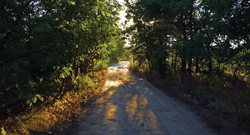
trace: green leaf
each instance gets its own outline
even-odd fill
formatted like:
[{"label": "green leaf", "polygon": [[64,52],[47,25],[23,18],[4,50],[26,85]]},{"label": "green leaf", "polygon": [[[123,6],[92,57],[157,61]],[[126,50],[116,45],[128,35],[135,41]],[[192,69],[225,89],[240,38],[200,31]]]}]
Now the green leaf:
[{"label": "green leaf", "polygon": [[70,5],[75,5],[76,2],[74,1],[68,1]]},{"label": "green leaf", "polygon": [[1,135],[6,135],[6,130],[5,132],[4,125],[1,129]]}]

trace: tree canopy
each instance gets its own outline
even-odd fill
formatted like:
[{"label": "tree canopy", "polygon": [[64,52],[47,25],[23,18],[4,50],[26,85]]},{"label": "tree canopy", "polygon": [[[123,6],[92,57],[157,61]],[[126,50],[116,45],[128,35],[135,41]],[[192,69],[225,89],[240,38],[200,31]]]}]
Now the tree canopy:
[{"label": "tree canopy", "polygon": [[24,0],[0,0],[0,66],[0,112],[5,112],[10,109],[13,114],[15,111],[15,107],[24,107],[34,105],[37,100],[46,101],[59,98],[65,93],[73,89],[74,77],[80,74],[85,74],[96,71],[102,63],[107,63],[111,60],[118,59],[118,57],[122,57],[124,42],[121,29],[117,26],[119,10],[121,10],[121,5],[115,0]]},{"label": "tree canopy", "polygon": [[139,0],[132,3],[128,0],[126,0],[128,19],[133,19],[134,23],[132,26],[127,29],[127,34],[132,35],[131,43],[133,50],[132,52],[135,60],[136,60],[141,64],[143,63],[148,65],[150,71],[155,71],[165,76],[167,70],[181,71],[183,75],[191,75],[192,72],[202,72],[206,71],[211,74],[216,72],[217,73],[229,67],[236,72],[240,69],[245,69],[249,75],[249,61],[249,41],[250,37],[249,32],[250,25],[249,23],[250,3],[246,0],[231,0],[227,1],[205,0],[200,1],[196,0]]}]

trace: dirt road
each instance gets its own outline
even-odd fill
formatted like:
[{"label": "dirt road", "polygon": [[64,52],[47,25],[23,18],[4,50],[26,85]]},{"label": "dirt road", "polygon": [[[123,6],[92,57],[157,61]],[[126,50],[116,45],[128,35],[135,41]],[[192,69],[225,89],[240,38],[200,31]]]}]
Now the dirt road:
[{"label": "dirt road", "polygon": [[200,122],[198,117],[183,105],[169,97],[166,96],[157,89],[141,78],[137,77],[128,71],[129,61],[123,61],[118,64],[114,64],[109,67],[109,72],[107,76],[107,81],[102,96],[100,97],[88,107],[83,118],[79,119],[77,131],[71,134],[80,135],[159,135],[157,134],[166,135],[208,135],[213,134],[206,126],[204,123]]}]

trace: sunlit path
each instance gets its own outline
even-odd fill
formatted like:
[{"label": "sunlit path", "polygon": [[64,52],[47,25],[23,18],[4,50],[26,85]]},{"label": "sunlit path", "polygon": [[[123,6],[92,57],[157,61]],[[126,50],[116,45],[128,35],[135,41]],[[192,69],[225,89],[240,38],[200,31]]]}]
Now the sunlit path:
[{"label": "sunlit path", "polygon": [[114,64],[110,65],[105,86],[103,95],[94,102],[85,113],[85,117],[79,120],[79,127],[73,134],[80,135],[148,135],[155,135],[159,134],[168,135],[195,135],[200,134],[205,135],[212,134],[210,130],[206,128],[205,124],[201,123],[195,115],[180,104],[160,93],[159,91],[144,80],[133,75],[128,69],[129,61],[124,61],[118,64]]}]

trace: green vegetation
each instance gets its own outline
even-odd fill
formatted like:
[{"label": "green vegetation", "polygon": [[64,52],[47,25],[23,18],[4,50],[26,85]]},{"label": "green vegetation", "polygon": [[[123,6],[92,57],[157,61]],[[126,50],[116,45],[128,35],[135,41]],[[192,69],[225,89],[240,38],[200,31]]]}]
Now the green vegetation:
[{"label": "green vegetation", "polygon": [[85,104],[95,100],[96,96],[100,95],[102,89],[101,88],[105,81],[105,75],[106,70],[102,70],[94,73],[89,73],[85,75],[80,75],[74,78],[73,85],[73,89],[65,93],[61,98],[56,100],[51,104],[44,106],[38,107],[34,107],[34,106],[27,111],[24,112],[20,115],[15,116],[13,115],[0,123],[6,125],[2,129],[2,133],[6,132],[10,135],[22,134],[39,133],[49,134],[53,133],[53,134],[57,133],[70,131],[71,126],[74,120],[75,116],[83,114]]},{"label": "green vegetation", "polygon": [[130,68],[135,70],[146,71],[154,83],[163,88],[170,88],[171,86],[177,86],[170,90],[181,93],[188,93],[199,102],[203,102],[206,105],[210,105],[210,109],[219,110],[212,107],[220,104],[221,108],[230,108],[220,112],[221,115],[223,111],[230,114],[229,120],[237,126],[244,128],[249,129],[250,103],[249,83],[250,65],[250,33],[250,20],[249,16],[250,10],[250,5],[249,1],[243,0],[229,0],[225,1],[209,0],[196,1],[194,0],[148,0],[138,1],[131,3],[126,0],[127,12],[127,19],[133,19],[134,24],[126,29],[126,33],[132,37],[130,41],[133,57],[133,62],[131,62]]},{"label": "green vegetation", "polygon": [[[250,66],[250,32],[250,3],[246,0],[228,0],[224,1],[208,0],[140,0],[131,3],[126,0],[127,12],[127,19],[133,19],[134,24],[123,31],[117,26],[118,19],[118,12],[122,6],[115,0],[0,0],[0,6],[0,120],[1,134],[27,134],[31,131],[49,130],[56,125],[60,128],[60,123],[81,112],[81,105],[95,97],[103,81],[104,72],[109,63],[116,62],[131,57],[130,69],[147,73],[152,82],[163,88],[169,88],[176,93],[183,94],[189,94],[195,100],[218,114],[227,114],[236,127],[250,129],[250,86],[249,82]],[[124,32],[127,37],[131,37],[131,48],[124,48],[125,43]]]},{"label": "green vegetation", "polygon": [[[9,134],[11,121],[15,123],[18,121],[24,122],[25,118],[21,117],[24,112],[52,104],[58,104],[57,102],[70,92],[73,94],[87,89],[88,92],[83,93],[84,99],[88,99],[90,94],[99,86],[98,71],[106,68],[111,61],[119,61],[123,56],[125,43],[121,29],[116,25],[119,19],[117,11],[121,10],[121,5],[115,0],[54,0],[50,1],[46,0],[1,0],[0,5],[0,99],[0,127],[2,127],[2,135],[5,131]],[[29,128],[21,127],[22,133]]]}]

